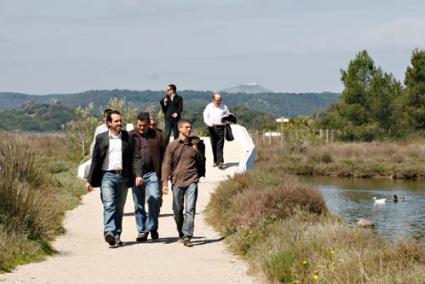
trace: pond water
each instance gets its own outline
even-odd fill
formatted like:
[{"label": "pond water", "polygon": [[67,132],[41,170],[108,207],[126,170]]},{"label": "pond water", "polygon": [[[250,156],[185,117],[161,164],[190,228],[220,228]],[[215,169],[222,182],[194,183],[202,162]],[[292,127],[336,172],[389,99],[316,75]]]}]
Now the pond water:
[{"label": "pond water", "polygon": [[[331,212],[340,215],[347,223],[352,225],[356,224],[359,218],[366,218],[375,223],[375,231],[387,239],[393,241],[404,239],[414,238],[419,240],[425,245],[425,181],[378,180],[366,179],[353,179],[322,177],[299,177],[299,180],[313,185],[320,189]],[[385,204],[374,204],[373,196],[379,199],[386,198]],[[393,199],[393,195],[397,195],[399,202],[394,204]],[[405,201],[401,201],[404,196]]]}]

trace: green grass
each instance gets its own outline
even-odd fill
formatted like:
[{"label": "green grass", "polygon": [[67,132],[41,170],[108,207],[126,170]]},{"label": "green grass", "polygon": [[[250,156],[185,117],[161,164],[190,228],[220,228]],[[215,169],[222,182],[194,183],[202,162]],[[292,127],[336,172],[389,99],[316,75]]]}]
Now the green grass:
[{"label": "green grass", "polygon": [[50,243],[57,235],[65,232],[61,224],[65,211],[73,208],[79,203],[80,197],[84,192],[82,184],[76,180],[77,157],[73,156],[67,145],[60,136],[46,135],[13,135],[0,133],[0,259],[0,272],[8,272],[17,265],[42,259],[46,256],[54,253]]},{"label": "green grass", "polygon": [[[207,220],[223,235],[232,250],[243,257],[249,264],[252,271],[266,282],[273,283],[422,283],[425,276],[425,250],[422,245],[413,240],[406,240],[395,243],[385,241],[371,230],[348,226],[338,217],[329,212],[319,191],[314,188],[301,184],[295,177],[286,175],[286,167],[290,164],[303,159],[302,155],[289,157],[278,148],[260,149],[257,163],[254,170],[222,182],[212,197],[207,209]],[[331,166],[340,158],[326,147],[323,152],[316,154],[321,163]],[[350,145],[343,151],[352,151],[352,160],[344,160],[351,167],[356,167],[355,159],[359,157]],[[314,171],[316,167],[304,163],[305,170]],[[406,147],[405,151],[419,152],[415,147]],[[394,155],[392,149],[384,159],[389,160]],[[363,150],[373,159],[378,157],[379,153],[374,157],[369,150]],[[387,172],[387,167],[379,167],[379,172]],[[382,147],[381,154],[386,150]]]}]

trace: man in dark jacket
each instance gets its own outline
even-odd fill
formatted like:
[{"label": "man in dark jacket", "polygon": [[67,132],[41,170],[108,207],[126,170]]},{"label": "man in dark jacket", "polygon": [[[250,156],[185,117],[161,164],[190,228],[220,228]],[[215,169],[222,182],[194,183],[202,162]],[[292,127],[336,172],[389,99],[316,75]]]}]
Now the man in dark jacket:
[{"label": "man in dark jacket", "polygon": [[[162,135],[160,131],[150,128],[150,118],[148,112],[143,112],[137,115],[137,127],[131,132],[134,138],[135,154],[141,158],[137,158],[136,167],[142,169],[142,173],[143,183],[138,186],[133,186],[132,190],[135,210],[135,215],[138,234],[136,241],[141,242],[146,241],[150,232],[152,240],[158,239],[158,219],[160,211],[161,198],[160,189],[161,168],[164,149],[163,151]],[[146,216],[145,203],[146,198],[149,210],[148,216]]]},{"label": "man in dark jacket", "polygon": [[134,147],[133,140],[127,132],[121,130],[121,114],[117,111],[112,111],[107,114],[106,120],[108,127],[108,131],[97,135],[92,157],[92,160],[86,186],[87,191],[91,191],[93,187],[100,187],[102,201],[104,209],[104,236],[105,240],[111,246],[122,245],[120,238],[122,230],[122,224],[123,212],[127,194],[128,187],[132,186],[135,181],[137,185],[141,183],[141,170],[133,165],[133,161],[136,157],[133,155]]},{"label": "man in dark jacket", "polygon": [[167,144],[169,143],[169,138],[172,130],[173,132],[174,139],[177,139],[179,135],[178,128],[178,122],[181,117],[181,113],[183,110],[183,101],[182,97],[176,94],[176,87],[173,83],[167,86],[167,92],[165,97],[160,101],[161,107],[164,114],[165,123],[164,136],[164,143]]}]

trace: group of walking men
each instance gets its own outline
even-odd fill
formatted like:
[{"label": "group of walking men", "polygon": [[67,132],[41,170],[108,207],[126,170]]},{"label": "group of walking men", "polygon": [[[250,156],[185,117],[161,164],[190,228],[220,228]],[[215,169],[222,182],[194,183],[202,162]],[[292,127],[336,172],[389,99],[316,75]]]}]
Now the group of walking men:
[{"label": "group of walking men", "polygon": [[[92,159],[86,185],[87,191],[91,191],[93,187],[100,187],[101,200],[103,204],[104,236],[105,241],[112,247],[121,246],[122,221],[128,188],[131,187],[134,203],[137,232],[136,242],[147,242],[149,234],[152,240],[159,239],[158,228],[158,219],[162,202],[162,195],[169,192],[168,184],[171,180],[173,199],[173,210],[179,238],[186,247],[193,247],[192,242],[199,178],[205,175],[205,148],[202,140],[195,136],[191,136],[192,130],[192,121],[180,117],[183,110],[183,98],[176,94],[176,87],[173,83],[167,87],[167,94],[160,102],[165,120],[164,131],[158,130],[155,118],[151,118],[147,112],[138,113],[135,129],[129,132],[122,129],[121,115],[117,110],[106,109],[104,113],[104,123],[96,128],[94,140],[92,146]],[[214,166],[224,169],[223,151],[225,122],[220,119],[229,114],[227,107],[221,104],[222,97],[217,93],[213,95],[213,102],[208,104],[204,112],[204,121],[208,126],[214,158]],[[172,131],[175,140],[168,143]],[[148,206],[146,211],[145,200]]]}]

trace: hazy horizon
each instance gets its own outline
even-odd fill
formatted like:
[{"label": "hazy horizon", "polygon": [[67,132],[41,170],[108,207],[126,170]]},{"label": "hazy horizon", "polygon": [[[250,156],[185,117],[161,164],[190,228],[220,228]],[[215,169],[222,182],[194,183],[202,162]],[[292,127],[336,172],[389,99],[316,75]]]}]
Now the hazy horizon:
[{"label": "hazy horizon", "polygon": [[73,93],[89,90],[116,89],[143,90],[164,90],[169,83],[174,83],[182,90],[218,90],[254,81],[266,88],[276,92],[341,92],[340,71],[360,50],[367,49],[377,65],[402,81],[414,48],[425,48],[425,20],[421,12],[425,10],[425,2],[414,0],[399,1],[387,0],[346,2],[335,0],[325,0],[320,3],[304,0],[229,0],[220,2],[209,0],[163,0],[155,2],[143,0],[125,0],[120,2],[108,0],[76,0],[71,2],[48,0],[32,1],[1,0],[0,8],[0,91],[34,94]]}]

